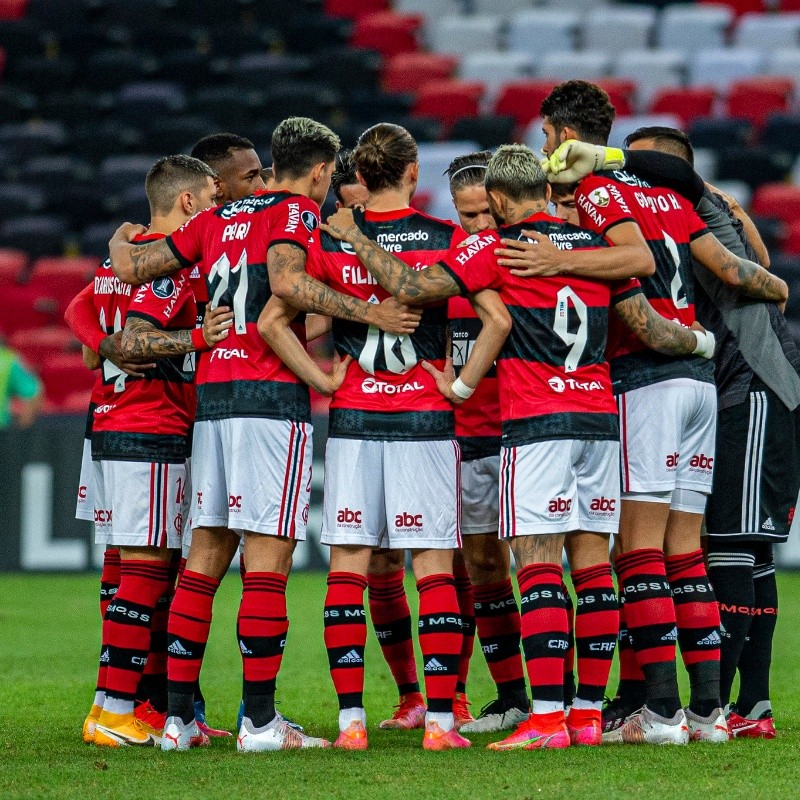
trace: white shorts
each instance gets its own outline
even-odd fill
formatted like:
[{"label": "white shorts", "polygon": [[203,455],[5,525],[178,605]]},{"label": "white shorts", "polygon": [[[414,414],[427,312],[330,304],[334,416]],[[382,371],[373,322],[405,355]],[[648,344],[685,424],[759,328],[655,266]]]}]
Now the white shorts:
[{"label": "white shorts", "polygon": [[357,545],[398,549],[454,549],[460,546],[460,446],[453,440],[421,441],[382,441],[330,438],[326,445],[323,520],[321,542],[328,545]]},{"label": "white shorts", "polygon": [[194,427],[192,454],[192,494],[190,516],[193,527],[226,527],[240,534],[246,531],[295,539],[301,541],[305,539],[309,508],[312,467],[312,424],[262,418],[232,418],[197,422]]},{"label": "white shorts", "polygon": [[192,536],[192,525],[191,510],[192,488],[191,456],[186,459],[186,480],[184,498],[182,505],[182,513],[184,522],[182,536],[182,557],[187,558],[191,546]]},{"label": "white shorts", "polygon": [[94,517],[95,494],[94,489],[94,470],[91,455],[91,438],[85,438],[83,446],[79,484],[77,495],[75,517],[80,520],[93,521]]},{"label": "white shorts", "polygon": [[462,502],[461,525],[461,535],[497,533],[499,525],[499,497],[498,493],[500,461],[500,454],[462,462],[461,469]]},{"label": "white shorts", "polygon": [[621,449],[620,456],[622,492],[669,492],[677,488],[688,489],[707,494],[711,493],[716,431],[716,391],[713,384],[681,378],[657,383],[627,392],[617,398],[620,423]]},{"label": "white shorts", "polygon": [[[185,463],[171,464],[103,460],[93,462],[95,486],[95,539],[97,544],[134,547],[148,546],[181,549],[181,536],[183,527],[186,478]],[[97,503],[100,497],[103,502],[102,506]]]},{"label": "white shorts", "polygon": [[577,531],[613,534],[617,532],[620,506],[619,497],[620,492],[618,471],[619,443],[614,441],[590,441],[564,439],[539,442],[502,449],[500,472],[500,539],[524,535],[561,534]]}]

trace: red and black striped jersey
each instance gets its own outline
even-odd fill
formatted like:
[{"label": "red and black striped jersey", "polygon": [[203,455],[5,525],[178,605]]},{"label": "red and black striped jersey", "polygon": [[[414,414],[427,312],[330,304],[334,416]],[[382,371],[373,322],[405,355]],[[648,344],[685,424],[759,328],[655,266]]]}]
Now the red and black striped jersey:
[{"label": "red and black striped jersey", "polygon": [[[199,357],[197,369],[197,420],[205,420],[238,417],[262,417],[308,421],[310,417],[309,388],[289,369],[264,341],[257,329],[258,317],[271,295],[267,266],[267,254],[270,247],[282,243],[290,243],[308,252],[311,235],[318,225],[318,206],[307,197],[283,191],[260,191],[243,199],[199,212],[168,238],[167,242],[179,261],[186,266],[197,264],[207,280],[209,302],[212,308],[222,305],[229,306],[234,314],[234,323],[227,338]],[[299,314],[291,326],[295,334],[305,343],[304,314]]]},{"label": "red and black striped jersey", "polygon": [[[581,225],[604,234],[615,225],[624,222],[634,222],[638,224],[655,260],[656,270],[653,275],[641,279],[642,290],[653,308],[664,317],[689,326],[695,321],[694,286],[689,242],[709,231],[686,199],[669,189],[654,187],[625,171],[609,171],[592,174],[581,181],[575,193],[575,201]],[[612,318],[609,331],[608,352],[615,394],[674,378],[684,377],[713,382],[713,362],[697,356],[668,356],[649,349],[620,319]]]},{"label": "red and black striped jersey", "polygon": [[[424,359],[442,369],[446,355],[447,339],[447,303],[441,302],[424,307],[421,321],[414,334],[397,337],[363,323],[333,319],[334,344],[339,353],[353,358],[342,386],[334,395],[330,407],[329,436],[391,440],[424,440],[453,438],[455,434],[453,407],[437,390],[434,379],[419,364]],[[467,234],[451,222],[433,218],[410,208],[389,212],[356,212],[356,219],[363,233],[415,269],[422,269],[438,261],[452,245]],[[319,238],[320,246],[309,255],[309,273],[339,292],[371,302],[380,302],[389,296],[360,262],[349,245],[323,233]]]},{"label": "red and black striped jersey", "polygon": [[[455,408],[455,425],[456,435],[462,450],[462,460],[466,461],[497,454],[500,450],[502,429],[496,366],[492,366],[471,397]],[[448,312],[451,334],[453,365],[457,377],[466,362],[480,332],[482,325],[471,303],[463,296],[449,299]]]},{"label": "red and black striped jersey", "polygon": [[617,412],[605,355],[609,306],[641,290],[636,280],[615,284],[590,278],[567,276],[525,278],[516,276],[498,264],[494,252],[503,237],[523,239],[522,229],[544,233],[560,249],[592,250],[609,245],[601,235],[567,223],[540,212],[521,223],[467,237],[448,253],[442,263],[466,294],[489,288],[498,290],[512,317],[512,329],[497,360],[503,445],[511,446],[552,439],[615,440],[618,436]]},{"label": "red and black striped jersey", "polygon": [[[92,452],[95,459],[179,462],[189,455],[189,437],[195,411],[194,370],[194,354],[155,359],[156,366],[140,378],[131,378],[107,359],[102,360],[99,392],[93,392],[94,415],[92,429]],[[123,330],[128,316],[141,316],[164,330],[193,329],[196,323],[197,305],[191,288],[188,269],[137,287],[122,282],[113,274],[108,259],[98,270],[93,283],[93,298],[100,326],[108,335]],[[147,234],[134,240],[141,243],[165,238],[160,234]]]}]

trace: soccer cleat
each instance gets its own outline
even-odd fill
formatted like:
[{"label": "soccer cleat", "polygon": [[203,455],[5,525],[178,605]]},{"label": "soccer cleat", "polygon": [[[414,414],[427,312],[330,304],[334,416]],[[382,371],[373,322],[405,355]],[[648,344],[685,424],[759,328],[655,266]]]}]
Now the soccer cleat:
[{"label": "soccer cleat", "polygon": [[102,711],[102,707],[97,705],[93,704],[89,713],[84,721],[82,729],[82,739],[86,744],[94,743],[94,738],[96,725]]},{"label": "soccer cleat", "polygon": [[474,721],[461,726],[460,731],[464,733],[491,733],[513,729],[528,718],[530,713],[529,708],[522,708],[517,701],[507,698],[497,698],[484,706],[478,718]]},{"label": "soccer cleat", "polygon": [[603,733],[602,738],[604,744],[663,744],[686,745],[689,741],[689,729],[684,711],[680,708],[670,720],[656,714],[645,706],[641,710],[630,716],[622,726],[607,733]]},{"label": "soccer cleat", "polygon": [[137,705],[134,709],[134,716],[138,719],[146,723],[151,727],[156,729],[163,730],[166,724],[166,712],[158,712],[148,700]]},{"label": "soccer cleat", "polygon": [[422,694],[417,692],[399,696],[400,700],[392,717],[379,723],[380,729],[395,729],[410,730],[424,727],[425,714],[427,710]]},{"label": "soccer cleat", "polygon": [[189,723],[184,723],[177,715],[167,718],[161,742],[161,751],[184,751],[196,747],[204,747],[209,745],[209,737],[201,731],[194,720]]},{"label": "soccer cleat", "polygon": [[162,730],[151,727],[148,723],[136,718],[133,712],[126,714],[115,714],[103,711],[95,727],[94,742],[97,746],[115,747],[134,746],[144,746],[151,747],[159,745],[161,741]]},{"label": "soccer cleat", "polygon": [[685,711],[689,732],[689,739],[693,742],[706,742],[723,743],[729,741],[729,730],[722,708],[717,708],[707,717],[699,716],[686,707]]},{"label": "soccer cleat", "polygon": [[518,725],[517,729],[510,736],[503,740],[488,744],[487,749],[498,751],[545,749],[562,749],[570,746],[570,738],[563,711],[544,714],[531,714],[528,719]]},{"label": "soccer cleat", "polygon": [[642,705],[635,705],[628,701],[618,695],[612,699],[607,699],[602,710],[601,721],[601,728],[603,734],[616,730],[624,724],[628,717],[639,711]]},{"label": "soccer cleat", "polygon": [[290,749],[328,748],[332,745],[328,740],[309,736],[290,726],[283,718],[276,716],[271,723],[259,729],[254,728],[249,718],[244,717],[237,739],[237,751],[242,752],[251,752],[274,751]]},{"label": "soccer cleat", "polygon": [[333,746],[337,748],[348,750],[366,750],[368,745],[366,728],[360,720],[355,720],[343,731],[341,731]]},{"label": "soccer cleat", "polygon": [[471,742],[465,738],[454,728],[448,731],[444,731],[437,722],[430,722],[425,726],[425,730],[423,738],[423,749],[429,751],[441,751],[460,748],[467,748],[471,747]]},{"label": "soccer cleat", "polygon": [[460,730],[463,725],[466,725],[475,721],[468,707],[471,703],[469,702],[465,693],[457,692],[454,697],[452,708],[455,722],[455,729]]},{"label": "soccer cleat", "polygon": [[754,738],[773,739],[777,735],[771,710],[766,711],[757,719],[750,719],[742,716],[734,710],[730,710],[727,716],[727,721],[730,738]]},{"label": "soccer cleat", "polygon": [[233,735],[230,731],[219,729],[214,729],[208,725],[206,720],[205,701],[194,701],[195,721],[200,732],[209,737],[229,737]]},{"label": "soccer cleat", "polygon": [[578,709],[572,708],[566,718],[566,723],[571,745],[592,746],[597,746],[602,744],[601,712],[590,709]]}]

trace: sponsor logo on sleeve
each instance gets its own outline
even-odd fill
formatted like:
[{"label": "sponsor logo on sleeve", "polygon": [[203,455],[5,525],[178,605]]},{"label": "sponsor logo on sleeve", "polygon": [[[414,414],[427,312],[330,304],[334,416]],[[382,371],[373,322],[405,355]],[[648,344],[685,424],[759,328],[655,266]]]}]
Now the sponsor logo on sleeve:
[{"label": "sponsor logo on sleeve", "polygon": [[169,277],[162,277],[153,281],[151,285],[151,290],[156,297],[163,300],[171,298],[175,291],[175,282]]},{"label": "sponsor logo on sleeve", "polygon": [[313,232],[318,226],[319,222],[315,214],[311,210],[306,210],[301,213],[301,220],[306,229],[310,232]]}]

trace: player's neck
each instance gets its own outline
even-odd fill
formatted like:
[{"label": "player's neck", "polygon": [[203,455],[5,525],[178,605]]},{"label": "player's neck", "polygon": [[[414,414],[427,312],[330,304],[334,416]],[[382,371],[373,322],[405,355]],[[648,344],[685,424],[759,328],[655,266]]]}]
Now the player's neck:
[{"label": "player's neck", "polygon": [[543,199],[536,200],[524,199],[518,202],[508,199],[503,210],[504,221],[506,225],[511,225],[519,223],[538,213],[547,213],[547,201]]},{"label": "player's neck", "polygon": [[166,236],[172,233],[189,219],[186,215],[177,215],[170,214],[166,215],[152,215],[147,234],[162,234]]},{"label": "player's neck", "polygon": [[283,179],[279,181],[276,180],[270,188],[270,191],[279,192],[288,192],[294,194],[310,197],[312,182],[307,178],[302,178],[298,179]]},{"label": "player's neck", "polygon": [[378,191],[370,194],[366,207],[369,211],[385,212],[401,210],[409,207],[410,199],[410,195],[408,189],[402,188],[392,188]]}]

